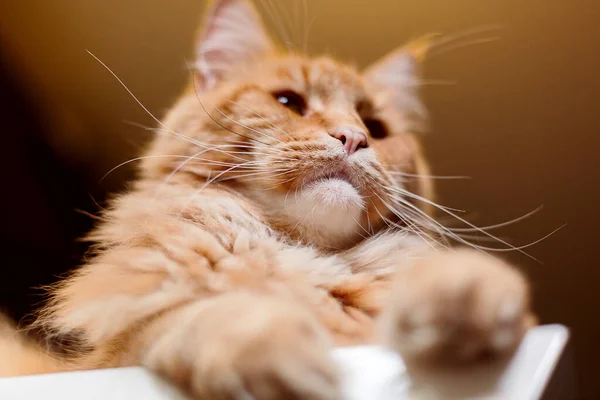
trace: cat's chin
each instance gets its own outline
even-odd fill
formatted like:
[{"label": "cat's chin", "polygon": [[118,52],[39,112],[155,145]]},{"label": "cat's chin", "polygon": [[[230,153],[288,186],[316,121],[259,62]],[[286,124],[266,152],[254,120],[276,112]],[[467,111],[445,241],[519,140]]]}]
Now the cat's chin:
[{"label": "cat's chin", "polygon": [[347,180],[342,178],[329,178],[315,181],[306,185],[295,194],[294,198],[288,200],[287,212],[293,214],[300,222],[298,228],[307,231],[311,231],[315,234],[329,237],[334,241],[352,236],[360,229],[359,222],[365,206],[362,197],[355,187]]},{"label": "cat's chin", "polygon": [[315,181],[305,186],[300,194],[301,198],[308,203],[313,205],[318,208],[332,212],[338,211],[344,213],[351,212],[354,210],[360,211],[364,206],[362,197],[351,183],[347,179],[339,178],[330,178]]}]

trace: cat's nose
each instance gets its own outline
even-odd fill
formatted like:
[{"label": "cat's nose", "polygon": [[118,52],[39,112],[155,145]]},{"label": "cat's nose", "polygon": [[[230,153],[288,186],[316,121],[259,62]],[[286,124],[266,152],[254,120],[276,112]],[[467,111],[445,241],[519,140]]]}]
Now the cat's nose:
[{"label": "cat's nose", "polygon": [[336,128],[329,131],[330,136],[339,139],[342,143],[348,155],[351,155],[359,149],[368,147],[367,137],[365,133],[358,127],[345,126],[341,126]]}]

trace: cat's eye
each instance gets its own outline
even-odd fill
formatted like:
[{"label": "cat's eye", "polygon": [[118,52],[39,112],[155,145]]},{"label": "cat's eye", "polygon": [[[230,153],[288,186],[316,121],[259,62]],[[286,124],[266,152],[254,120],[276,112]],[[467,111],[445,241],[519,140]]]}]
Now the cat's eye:
[{"label": "cat's eye", "polygon": [[307,109],[307,105],[305,99],[299,94],[291,90],[284,90],[282,91],[278,91],[273,93],[274,98],[281,104],[291,110],[300,115],[305,115]]},{"label": "cat's eye", "polygon": [[382,139],[388,136],[388,130],[385,123],[378,119],[372,118],[367,118],[363,120],[363,122],[368,130],[372,138],[377,139]]}]

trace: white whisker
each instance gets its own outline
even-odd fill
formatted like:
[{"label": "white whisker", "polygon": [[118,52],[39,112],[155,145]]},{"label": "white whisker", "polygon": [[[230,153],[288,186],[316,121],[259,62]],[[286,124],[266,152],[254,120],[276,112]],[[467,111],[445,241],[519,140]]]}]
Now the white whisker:
[{"label": "white whisker", "polygon": [[498,36],[494,37],[484,38],[479,39],[475,39],[470,41],[459,43],[453,44],[455,45],[450,45],[440,50],[431,52],[428,56],[429,59],[442,55],[460,48],[467,47],[475,45],[487,43],[500,40],[502,38]]},{"label": "white whisker", "polygon": [[171,133],[180,138],[198,146],[202,147],[206,145],[193,139],[172,130],[161,122],[158,118],[153,115],[133,93],[117,75],[102,61],[90,51],[86,50],[87,53],[89,54],[107,70],[121,85],[144,111],[161,126]]},{"label": "white whisker", "polygon": [[112,168],[106,173],[103,175],[99,182],[101,182],[109,175],[117,169],[130,163],[143,160],[145,159],[160,158],[188,158],[187,156],[177,155],[151,155],[149,156],[143,156],[134,158],[121,163],[116,166]]},{"label": "white whisker", "polygon": [[[392,195],[391,197],[401,205],[413,210],[426,220],[443,230],[444,235],[448,236],[457,241],[480,251],[491,251],[496,252],[513,251],[517,251],[538,262],[540,261],[523,250],[539,242],[539,240],[522,246],[515,246],[501,239],[478,227],[445,208],[438,205],[437,203],[424,199],[426,203],[442,211],[468,226],[474,229],[474,231],[481,233],[485,236],[493,239],[497,242],[507,246],[507,248],[496,248],[478,245],[469,242],[446,228],[422,210],[402,197]],[[540,240],[542,240],[555,233],[559,228]],[[387,188],[387,190],[394,189],[399,192],[399,188]],[[404,190],[402,191],[403,192],[410,193]]]},{"label": "white whisker", "polygon": [[262,136],[274,139],[278,141],[279,143],[283,143],[284,142],[279,139],[274,137],[274,136],[266,134],[253,128],[243,124],[238,121],[234,120],[234,119],[227,115],[221,110],[217,107],[214,108],[226,118],[239,126],[243,127],[245,129],[249,130]]},{"label": "white whisker", "polygon": [[403,177],[420,178],[432,179],[441,180],[450,180],[467,179],[471,179],[471,177],[467,176],[451,176],[437,175],[415,174],[407,173],[399,171],[386,171],[389,173],[393,175],[399,175]]},{"label": "white whisker", "polygon": [[[541,206],[528,213],[521,216],[505,222],[492,225],[484,226],[478,228],[484,230],[489,230],[496,229],[510,225],[521,221],[535,214],[541,210],[544,206]],[[472,232],[477,231],[472,228],[447,228],[454,232]]]},{"label": "white whisker", "polygon": [[455,44],[459,40],[467,37],[485,33],[496,32],[504,29],[498,25],[492,25],[490,26],[482,26],[460,31],[456,33],[448,35],[443,36],[438,40],[433,43],[430,47],[430,50],[434,50],[442,48],[445,44]]},{"label": "white whisker", "polygon": [[229,100],[229,102],[236,105],[241,108],[245,109],[247,111],[251,112],[264,121],[270,124],[271,126],[279,131],[291,139],[291,136],[286,132],[274,123],[260,114],[255,111],[251,109],[246,107],[239,103],[231,100]]}]

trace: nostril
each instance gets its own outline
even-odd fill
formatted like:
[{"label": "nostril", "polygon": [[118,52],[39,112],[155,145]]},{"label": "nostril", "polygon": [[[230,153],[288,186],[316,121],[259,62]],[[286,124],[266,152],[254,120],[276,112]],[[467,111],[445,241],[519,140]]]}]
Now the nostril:
[{"label": "nostril", "polygon": [[368,144],[366,135],[363,131],[358,129],[354,127],[343,126],[335,129],[329,132],[331,136],[337,139],[341,142],[343,147],[346,151],[349,156],[354,153],[359,149],[368,147]]}]

